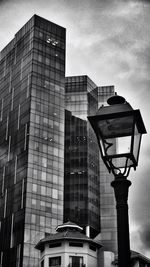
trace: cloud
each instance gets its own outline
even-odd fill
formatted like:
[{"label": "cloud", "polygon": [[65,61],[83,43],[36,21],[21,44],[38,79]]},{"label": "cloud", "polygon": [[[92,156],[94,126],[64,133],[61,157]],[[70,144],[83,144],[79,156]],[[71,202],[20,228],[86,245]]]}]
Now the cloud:
[{"label": "cloud", "polygon": [[150,257],[150,228],[149,223],[147,223],[135,228],[135,229],[131,231],[131,235],[130,239],[131,243],[131,249],[140,252],[145,255],[145,256]]},{"label": "cloud", "polygon": [[143,225],[140,230],[140,232],[139,230],[141,240],[146,250],[150,250],[150,226],[148,223],[147,225]]}]

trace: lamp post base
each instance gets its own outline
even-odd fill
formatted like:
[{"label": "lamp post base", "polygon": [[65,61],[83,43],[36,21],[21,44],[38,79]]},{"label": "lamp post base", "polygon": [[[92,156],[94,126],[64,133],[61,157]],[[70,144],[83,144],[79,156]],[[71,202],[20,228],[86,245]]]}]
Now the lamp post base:
[{"label": "lamp post base", "polygon": [[128,197],[128,189],[131,184],[132,183],[123,176],[118,176],[115,180],[111,182],[111,185],[114,189],[116,201],[117,217],[117,224],[118,244],[118,266],[121,267],[130,267],[131,265],[130,249],[129,230],[128,211],[128,203],[127,205]]}]

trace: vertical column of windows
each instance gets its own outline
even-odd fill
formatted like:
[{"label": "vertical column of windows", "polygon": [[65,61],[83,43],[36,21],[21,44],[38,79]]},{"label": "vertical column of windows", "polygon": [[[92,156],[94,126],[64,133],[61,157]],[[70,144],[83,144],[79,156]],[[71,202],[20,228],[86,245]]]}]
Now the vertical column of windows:
[{"label": "vertical column of windows", "polygon": [[17,262],[16,267],[20,267],[20,260],[21,248],[21,244],[18,244],[17,249]]},{"label": "vertical column of windows", "polygon": [[6,57],[5,55],[4,64],[4,77],[6,74]]},{"label": "vertical column of windows", "polygon": [[27,80],[28,78],[27,83],[27,91],[26,98],[30,97],[29,96],[29,92],[30,80],[30,74],[28,74],[28,76]]},{"label": "vertical column of windows", "polygon": [[24,61],[22,57],[21,61],[21,64],[20,69],[21,67],[20,77],[20,81],[22,78],[22,74],[23,70],[22,72],[24,63],[23,61]]},{"label": "vertical column of windows", "polygon": [[5,178],[5,166],[3,166],[3,170],[2,183],[2,196],[4,194],[4,190]]},{"label": "vertical column of windows", "polygon": [[17,154],[15,157],[15,164],[14,177],[14,184],[16,184],[17,170]]},{"label": "vertical column of windows", "polygon": [[24,201],[24,178],[22,181],[22,189],[21,202],[21,209],[23,209]]},{"label": "vertical column of windows", "polygon": [[9,136],[9,140],[8,149],[8,162],[10,159],[10,153],[11,141],[11,136]]},{"label": "vertical column of windows", "polygon": [[17,46],[15,44],[14,55],[14,64],[16,64],[16,58],[17,50]]},{"label": "vertical column of windows", "polygon": [[7,188],[5,191],[4,205],[4,215],[3,213],[4,219],[6,217],[6,213],[7,203]]},{"label": "vertical column of windows", "polygon": [[33,31],[30,30],[29,43],[29,50],[33,49],[32,48],[32,44],[33,36]]},{"label": "vertical column of windows", "polygon": [[9,120],[9,116],[7,116],[6,127],[6,133],[5,138],[7,141],[8,137],[8,132]]},{"label": "vertical column of windows", "polygon": [[0,266],[3,266],[3,251],[1,251],[0,264]]},{"label": "vertical column of windows", "polygon": [[27,144],[27,124],[25,124],[25,137],[24,141],[25,139],[24,144],[24,150],[26,150]]},{"label": "vertical column of windows", "polygon": [[14,247],[13,246],[14,240],[13,232],[14,224],[14,213],[12,213],[11,227],[11,233],[10,244],[10,248]]},{"label": "vertical column of windows", "polygon": [[3,102],[4,102],[2,97],[1,102],[1,109],[0,118],[1,122],[3,118]]},{"label": "vertical column of windows", "polygon": [[12,68],[10,71],[10,75],[9,88],[9,94],[11,92],[12,80]]},{"label": "vertical column of windows", "polygon": [[18,119],[17,128],[19,131],[20,123],[20,105],[19,103],[18,112]]},{"label": "vertical column of windows", "polygon": [[11,112],[13,109],[14,97],[14,86],[12,90],[11,105]]}]

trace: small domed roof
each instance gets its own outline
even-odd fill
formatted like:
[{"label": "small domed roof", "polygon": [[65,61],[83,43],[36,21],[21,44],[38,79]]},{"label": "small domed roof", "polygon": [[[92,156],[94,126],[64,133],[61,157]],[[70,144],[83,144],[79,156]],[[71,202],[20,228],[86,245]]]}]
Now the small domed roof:
[{"label": "small domed roof", "polygon": [[88,237],[83,233],[81,231],[83,230],[82,227],[78,226],[78,225],[72,222],[69,221],[65,223],[56,227],[56,233],[50,234],[48,235],[44,238],[39,241],[35,247],[36,249],[41,250],[45,247],[43,246],[48,243],[48,244],[55,243],[55,242],[68,240],[73,241],[79,241],[91,243],[92,244],[97,246],[95,247],[102,247],[102,244],[97,241],[92,239]]},{"label": "small domed roof", "polygon": [[57,232],[61,232],[66,230],[69,229],[67,230],[71,229],[69,230],[74,230],[82,232],[83,230],[83,228],[77,225],[77,224],[70,221],[69,221],[67,222],[66,222],[62,224],[57,226],[56,229]]}]

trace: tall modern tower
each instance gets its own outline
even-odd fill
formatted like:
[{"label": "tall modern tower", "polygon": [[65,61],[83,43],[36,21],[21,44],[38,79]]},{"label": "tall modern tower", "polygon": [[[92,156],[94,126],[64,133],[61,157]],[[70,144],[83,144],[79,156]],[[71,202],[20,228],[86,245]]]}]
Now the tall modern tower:
[{"label": "tall modern tower", "polygon": [[52,232],[58,224],[62,223],[63,219],[64,157],[64,90],[65,68],[65,29],[38,16],[34,15],[16,34],[13,40],[1,51],[0,70],[0,263],[1,267],[17,267],[38,266],[38,252],[34,248],[35,244],[48,233]]},{"label": "tall modern tower", "polygon": [[99,173],[99,152],[95,135],[87,120],[87,116],[90,115],[95,114],[98,108],[98,93],[95,85],[88,76],[75,76],[66,78],[66,88],[65,86],[66,93],[65,95],[66,109],[71,112],[66,112],[65,129],[65,173],[64,216],[64,220],[70,219],[82,226],[89,237],[95,237],[100,231],[100,196]]},{"label": "tall modern tower", "polygon": [[66,118],[65,121],[65,175],[64,180],[65,184],[64,189],[64,220],[67,221],[69,219],[82,226],[87,234],[91,237],[95,237],[100,240],[101,240],[104,245],[104,249],[115,252],[117,243],[116,236],[117,229],[116,222],[116,215],[114,194],[110,183],[113,177],[109,174],[100,157],[96,137],[87,120],[87,116],[95,114],[100,106],[106,104],[107,99],[114,94],[114,86],[105,86],[97,87],[88,76],[74,76],[66,78],[65,95]]}]

